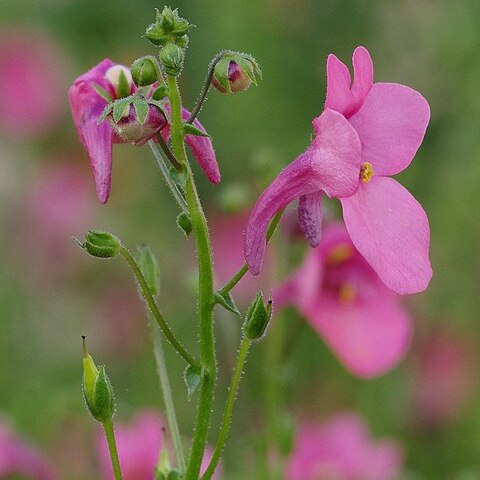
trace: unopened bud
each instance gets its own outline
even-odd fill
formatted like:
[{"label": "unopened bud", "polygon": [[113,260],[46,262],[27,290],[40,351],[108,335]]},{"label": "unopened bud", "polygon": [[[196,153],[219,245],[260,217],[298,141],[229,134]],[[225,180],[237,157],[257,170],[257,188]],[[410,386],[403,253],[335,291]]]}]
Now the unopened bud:
[{"label": "unopened bud", "polygon": [[213,86],[222,94],[237,93],[247,90],[252,83],[257,84],[257,76],[261,78],[261,71],[255,59],[249,55],[233,52],[226,52],[223,57],[215,66],[212,81]]},{"label": "unopened bud", "polygon": [[106,70],[105,77],[110,83],[112,85],[115,92],[115,97],[117,99],[126,97],[130,95],[133,82],[132,76],[130,70],[126,67],[122,65],[115,65]]},{"label": "unopened bud", "polygon": [[177,9],[173,10],[166,6],[161,13],[157,10],[156,21],[147,28],[145,35],[150,42],[157,46],[164,46],[171,43],[174,43],[182,47],[186,47],[188,40],[187,33],[192,26],[186,19],[179,17]]},{"label": "unopened bud", "polygon": [[157,62],[154,56],[146,56],[138,59],[134,61],[131,67],[131,72],[132,78],[136,86],[140,87],[145,86],[151,85],[156,82],[160,79],[160,70]]},{"label": "unopened bud", "polygon": [[137,262],[145,278],[147,285],[153,296],[158,296],[160,289],[160,278],[158,264],[154,255],[151,249],[148,245],[137,246]]},{"label": "unopened bud", "polygon": [[174,44],[169,44],[161,49],[160,54],[160,60],[162,65],[164,69],[167,74],[173,76],[177,76],[180,74],[183,67],[184,59],[184,52],[182,48]]},{"label": "unopened bud", "polygon": [[254,300],[248,310],[243,328],[244,333],[247,338],[251,340],[256,340],[263,337],[272,315],[272,300],[270,299],[265,306],[263,294],[262,292],[258,292]]},{"label": "unopened bud", "polygon": [[119,239],[113,235],[107,232],[89,231],[85,238],[85,242],[81,246],[92,256],[104,258],[114,258],[120,251],[121,247],[121,243]]},{"label": "unopened bud", "polygon": [[102,423],[111,420],[114,414],[115,409],[113,389],[103,366],[98,369],[95,364],[92,357],[88,352],[84,336],[82,336],[83,350],[83,392],[87,407],[90,413],[94,419]]}]

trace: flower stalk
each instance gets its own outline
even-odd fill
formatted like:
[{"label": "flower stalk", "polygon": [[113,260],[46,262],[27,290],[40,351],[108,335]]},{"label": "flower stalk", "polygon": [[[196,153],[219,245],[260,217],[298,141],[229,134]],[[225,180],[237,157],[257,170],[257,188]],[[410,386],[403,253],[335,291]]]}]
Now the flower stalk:
[{"label": "flower stalk", "polygon": [[123,480],[118,453],[118,451],[115,438],[113,422],[112,420],[108,420],[102,423],[106,439],[108,444],[111,461],[115,480]]}]

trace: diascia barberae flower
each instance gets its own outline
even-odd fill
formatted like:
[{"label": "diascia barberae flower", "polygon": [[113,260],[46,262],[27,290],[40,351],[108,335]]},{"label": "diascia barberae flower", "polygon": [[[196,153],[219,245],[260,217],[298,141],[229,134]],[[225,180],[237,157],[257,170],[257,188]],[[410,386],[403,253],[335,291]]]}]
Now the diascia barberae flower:
[{"label": "diascia barberae flower", "polygon": [[357,376],[366,378],[378,376],[390,370],[403,358],[409,346],[412,332],[412,325],[408,314],[399,301],[400,297],[385,286],[374,271],[355,248],[344,226],[339,222],[326,227],[320,246],[309,251],[303,263],[274,293],[274,300],[277,310],[288,305],[294,305],[312,327],[325,341],[350,372]]},{"label": "diascia barberae flower", "polygon": [[349,234],[355,246],[389,288],[400,294],[420,292],[426,289],[432,274],[429,258],[429,224],[424,210],[414,197],[391,176],[403,171],[411,162],[423,139],[430,117],[430,110],[427,102],[418,92],[406,86],[392,83],[373,83],[373,65],[368,50],[359,46],[353,53],[354,78],[352,83],[348,69],[335,55],[329,55],[327,62],[327,93],[324,112],[313,121],[316,136],[308,149],[282,171],[260,197],[252,212],[246,229],[245,256],[251,272],[257,275],[260,270],[265,248],[265,231],[272,216],[295,199],[299,199],[298,214],[301,227],[310,244],[315,247],[319,245],[321,236],[321,202],[324,194],[331,198],[339,198],[342,204],[344,220]]},{"label": "diascia barberae flower", "polygon": [[[156,137],[159,131],[167,141],[169,133],[168,117],[170,113],[169,105],[164,101],[163,114],[157,103],[148,104],[147,115],[143,122],[138,121],[138,113],[131,104],[121,119],[114,123],[112,118],[107,118],[103,121],[98,122],[109,101],[100,92],[98,86],[114,100],[118,100],[122,74],[128,83],[127,89],[124,93],[128,96],[137,92],[137,88],[133,82],[128,68],[114,63],[110,59],[106,59],[76,79],[69,90],[69,98],[74,121],[80,140],[87,150],[95,181],[98,199],[105,204],[110,194],[112,165],[112,143],[132,143],[139,146]],[[211,182],[217,184],[220,180],[220,173],[210,137],[186,135],[185,140],[190,149]],[[146,93],[147,103],[151,100],[156,84]],[[193,123],[196,128],[204,132],[206,131],[197,119]],[[188,118],[190,112],[183,110],[184,121]]]}]

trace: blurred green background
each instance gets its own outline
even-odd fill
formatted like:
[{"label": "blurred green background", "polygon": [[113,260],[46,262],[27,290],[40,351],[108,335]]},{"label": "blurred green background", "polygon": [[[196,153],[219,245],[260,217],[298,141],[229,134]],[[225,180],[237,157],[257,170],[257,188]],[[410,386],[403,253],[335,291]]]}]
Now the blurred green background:
[{"label": "blurred green background", "polygon": [[[339,410],[355,410],[366,417],[375,435],[394,437],[402,441],[411,478],[438,479],[480,478],[480,394],[476,377],[479,368],[480,222],[478,207],[480,200],[480,60],[480,3],[474,0],[450,2],[429,0],[385,1],[246,0],[239,2],[204,1],[171,3],[194,24],[181,83],[185,105],[194,105],[211,58],[224,47],[254,54],[265,75],[260,85],[241,95],[224,97],[212,91],[200,118],[213,137],[223,181],[215,188],[197,175],[209,217],[218,218],[232,188],[248,188],[250,206],[263,185],[258,172],[269,178],[306,148],[312,131],[310,121],[323,110],[326,54],[333,52],[350,66],[351,53],[358,44],[368,47],[374,60],[376,80],[404,83],[420,91],[429,101],[433,117],[423,145],[411,167],[399,177],[430,215],[434,277],[428,292],[405,300],[415,320],[415,337],[408,356],[397,369],[377,380],[361,381],[348,374],[319,339],[293,311],[289,313],[298,332],[282,371],[263,372],[264,346],[260,343],[250,357],[224,464],[228,479],[244,478],[262,422],[261,393],[263,375],[279,375],[285,390],[284,410],[294,416],[322,418]],[[65,479],[97,478],[94,442],[95,426],[85,411],[81,394],[80,334],[87,334],[94,357],[107,365],[117,394],[119,419],[126,420],[143,407],[162,409],[146,320],[130,273],[120,261],[96,262],[78,249],[70,235],[82,236],[87,228],[102,228],[118,234],[128,246],[148,242],[158,256],[162,275],[161,305],[166,316],[184,341],[194,349],[196,339],[192,241],[185,241],[175,224],[176,210],[146,147],[115,146],[112,194],[106,207],[96,201],[86,153],[78,141],[69,111],[66,92],[73,79],[106,57],[127,65],[141,55],[155,52],[141,35],[162,3],[143,0],[3,0],[0,4],[0,33],[47,36],[57,49],[49,68],[59,77],[55,93],[63,106],[54,124],[40,135],[16,136],[0,130],[0,219],[1,223],[0,316],[0,415],[8,417],[18,432],[48,454]],[[463,345],[470,384],[466,392],[456,392],[461,404],[451,416],[427,426],[420,419],[414,402],[422,346],[439,331]],[[83,180],[81,221],[73,218],[64,229],[45,220],[35,195],[58,165],[75,166]],[[216,315],[220,370],[215,425],[221,411],[239,336],[238,320],[222,312]],[[187,401],[181,375],[182,364],[167,347],[182,429],[188,436],[193,420],[193,403]],[[307,248],[302,241],[295,248]]]}]

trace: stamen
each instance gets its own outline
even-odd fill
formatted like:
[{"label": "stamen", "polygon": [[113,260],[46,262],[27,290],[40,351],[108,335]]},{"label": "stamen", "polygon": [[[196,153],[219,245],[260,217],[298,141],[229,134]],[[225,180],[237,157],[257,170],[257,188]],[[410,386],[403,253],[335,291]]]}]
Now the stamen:
[{"label": "stamen", "polygon": [[346,261],[350,259],[353,255],[354,251],[351,245],[346,243],[335,246],[329,253],[326,258],[326,262],[328,266],[337,265]]},{"label": "stamen", "polygon": [[362,181],[366,183],[370,182],[371,179],[374,174],[374,172],[371,163],[367,162],[364,162],[361,167],[360,173],[360,177]]},{"label": "stamen", "polygon": [[357,293],[355,287],[350,284],[346,283],[342,285],[341,284],[339,291],[339,299],[342,303],[349,304],[353,303],[355,301]]}]

